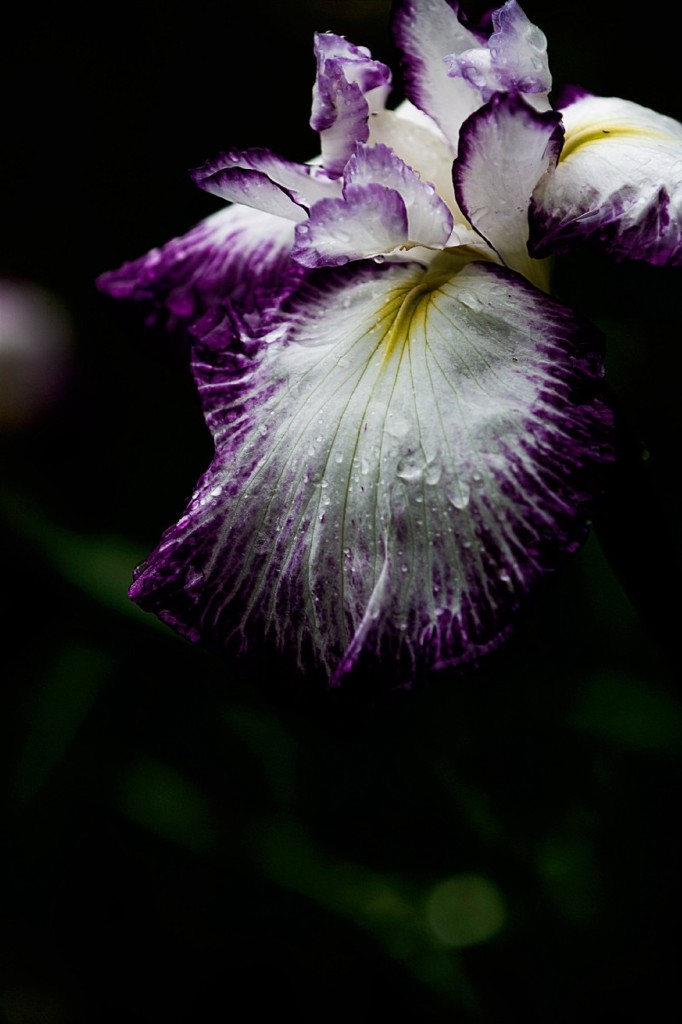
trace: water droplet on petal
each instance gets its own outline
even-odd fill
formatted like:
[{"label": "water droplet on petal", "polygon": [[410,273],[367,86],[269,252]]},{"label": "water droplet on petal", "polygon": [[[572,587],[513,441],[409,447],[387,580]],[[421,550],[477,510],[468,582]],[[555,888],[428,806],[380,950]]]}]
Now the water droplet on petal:
[{"label": "water droplet on petal", "polygon": [[396,469],[396,473],[399,478],[409,482],[415,482],[421,479],[424,469],[423,462],[417,459],[413,456],[406,456],[399,461]]},{"label": "water droplet on petal", "polygon": [[449,482],[445,489],[447,499],[456,509],[463,510],[469,503],[470,493],[469,488],[465,481],[459,480]]}]

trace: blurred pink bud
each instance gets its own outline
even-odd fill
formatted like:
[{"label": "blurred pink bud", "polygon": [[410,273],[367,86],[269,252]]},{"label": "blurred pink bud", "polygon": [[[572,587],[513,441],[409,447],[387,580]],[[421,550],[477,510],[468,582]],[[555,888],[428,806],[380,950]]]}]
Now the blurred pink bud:
[{"label": "blurred pink bud", "polygon": [[30,281],[0,278],[0,431],[11,430],[33,422],[46,412],[62,391],[70,369],[72,348],[72,322],[65,305],[55,294]]}]

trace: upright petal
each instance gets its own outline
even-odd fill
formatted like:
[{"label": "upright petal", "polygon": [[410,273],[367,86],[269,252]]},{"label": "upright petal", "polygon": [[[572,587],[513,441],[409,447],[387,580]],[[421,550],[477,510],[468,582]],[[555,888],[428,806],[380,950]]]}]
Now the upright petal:
[{"label": "upright petal", "polygon": [[317,74],[313,92],[313,102],[310,125],[320,136],[323,166],[331,177],[339,177],[357,142],[367,142],[369,132],[367,121],[370,114],[382,110],[391,85],[391,72],[387,66],[372,59],[370,52],[364,47],[356,47],[343,38],[332,33],[323,33],[315,35],[315,53],[317,61]]},{"label": "upright petal", "polygon": [[378,143],[389,146],[401,160],[416,171],[423,180],[433,183],[438,193],[448,205],[452,212],[456,212],[456,204],[452,184],[452,151],[446,139],[434,121],[406,99],[393,110],[378,113],[370,119],[370,130],[369,143],[373,145]]},{"label": "upright petal", "polygon": [[448,141],[452,154],[456,153],[460,126],[466,117],[482,103],[478,89],[462,78],[449,77],[445,59],[448,54],[457,54],[483,45],[484,37],[473,32],[459,20],[459,4],[452,0],[399,0],[395,7],[392,25],[394,41],[400,54],[406,95],[413,104],[433,119]]},{"label": "upright petal", "polygon": [[389,255],[400,249],[411,249],[415,246],[441,248],[448,242],[453,228],[452,214],[431,183],[425,182],[384,144],[369,146],[359,144],[344,171],[343,199],[322,200],[312,208],[309,221],[296,227],[293,258],[310,267],[337,265],[356,259]]},{"label": "upright petal", "polygon": [[548,95],[552,82],[547,59],[547,40],[541,30],[530,21],[515,0],[508,0],[503,6],[492,12],[493,30],[485,46],[450,55],[446,58],[451,77],[461,77],[479,90],[483,102],[487,102],[496,91],[509,91],[524,94],[531,104],[541,110],[549,109]]},{"label": "upright petal", "polygon": [[97,280],[98,289],[112,296],[140,303],[151,323],[161,318],[171,328],[177,325],[188,324],[215,303],[229,296],[243,304],[247,310],[257,310],[265,295],[286,274],[291,274],[290,254],[294,235],[294,224],[290,221],[241,206],[229,206],[206,218],[184,235],[176,238],[115,270],[104,273]]},{"label": "upright petal", "polygon": [[527,592],[584,538],[588,513],[610,454],[610,413],[600,399],[601,356],[599,339],[573,314],[502,268],[441,254],[427,271],[417,265],[358,263],[342,269],[310,272],[262,337],[250,337],[231,314],[220,324],[214,315],[196,340],[196,375],[216,442],[216,456],[186,511],[137,573],[131,596],[189,638],[221,650],[274,646],[284,659],[335,683],[381,659],[392,685],[408,682],[423,669],[468,663],[503,640]]},{"label": "upright petal", "polygon": [[682,123],[626,100],[584,95],[562,111],[566,133],[565,143],[558,165],[543,178],[534,192],[531,213],[530,250],[536,256],[567,252],[586,242],[603,248],[617,258],[641,260],[657,265],[682,265]]},{"label": "upright petal", "polygon": [[528,256],[528,209],[534,189],[549,167],[555,166],[564,139],[560,114],[553,112],[539,113],[514,93],[496,93],[489,102],[466,121],[462,129],[459,155],[453,166],[455,193],[461,208],[472,224],[496,251],[507,266],[520,272],[540,286],[546,287],[546,269]]}]

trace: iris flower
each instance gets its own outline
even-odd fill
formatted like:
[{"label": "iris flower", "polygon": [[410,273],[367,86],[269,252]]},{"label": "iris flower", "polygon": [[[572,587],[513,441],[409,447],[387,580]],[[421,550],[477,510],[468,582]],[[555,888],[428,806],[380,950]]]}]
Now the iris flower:
[{"label": "iris flower", "polygon": [[378,669],[395,685],[407,685],[432,669],[469,665],[501,644],[533,590],[583,541],[613,453],[613,417],[603,393],[603,339],[597,330],[550,294],[549,256],[597,245],[615,258],[675,265],[682,263],[682,124],[633,102],[573,90],[564,106],[553,108],[545,37],[510,0],[475,27],[452,0],[398,0],[392,14],[393,39],[402,60],[405,98],[390,108],[391,71],[365,48],[327,31],[315,37],[316,74],[309,125],[319,134],[320,154],[306,163],[291,162],[264,148],[227,151],[193,172],[193,181],[227,204],[184,235],[102,277],[98,286],[111,295],[137,301],[189,331],[194,375],[216,449],[183,515],[135,573],[130,597],[186,637],[223,653],[273,650],[285,665],[334,686]]}]

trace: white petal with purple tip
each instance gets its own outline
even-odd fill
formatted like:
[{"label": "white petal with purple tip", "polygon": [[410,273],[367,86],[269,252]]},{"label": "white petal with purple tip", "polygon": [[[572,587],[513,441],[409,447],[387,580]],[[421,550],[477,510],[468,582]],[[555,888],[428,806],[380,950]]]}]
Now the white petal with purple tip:
[{"label": "white petal with purple tip", "polygon": [[303,220],[309,207],[319,199],[340,194],[340,184],[329,177],[321,168],[308,164],[298,164],[280,157],[265,149],[249,149],[222,154],[192,172],[192,178],[199,187],[223,199],[262,210],[268,213],[296,221]]},{"label": "white petal with purple tip", "polygon": [[601,246],[618,258],[640,259],[655,264],[682,265],[682,123],[629,101],[586,95],[562,111],[567,136],[557,168],[543,178],[534,193],[531,214],[531,250],[540,255],[569,251],[587,241]]},{"label": "white petal with purple tip", "polygon": [[363,185],[349,185],[345,190],[343,199],[322,200],[313,207],[308,221],[297,226],[292,254],[295,260],[308,267],[341,265],[351,260],[383,255],[408,242],[408,216],[404,200],[396,190],[374,183]]},{"label": "white petal with purple tip", "polygon": [[373,182],[395,190],[401,195],[406,207],[408,219],[408,236],[411,242],[441,248],[446,244],[453,227],[452,214],[445,203],[436,192],[434,184],[424,181],[386,146],[379,144],[374,146],[359,145],[346,166],[344,177],[344,195],[348,186],[363,185]]},{"label": "white petal with purple tip", "polygon": [[369,132],[367,121],[370,114],[382,109],[391,84],[391,72],[387,66],[373,59],[367,48],[354,46],[342,37],[329,33],[315,36],[315,51],[317,62],[317,73],[313,93],[313,101],[310,126],[320,134],[322,161],[326,171],[332,177],[339,177],[356,144],[367,140]]},{"label": "white petal with purple tip", "polygon": [[538,113],[521,98],[512,94],[496,93],[489,103],[473,114],[463,125],[459,156],[452,168],[456,194],[462,209],[472,224],[497,252],[507,266],[519,271],[539,286],[546,287],[546,269],[530,257],[527,249],[528,233],[528,208],[534,188],[550,166],[555,166],[562,143],[561,116],[555,112]]},{"label": "white petal with purple tip", "polygon": [[445,0],[403,0],[396,8],[393,21],[393,32],[396,45],[402,56],[406,92],[412,103],[432,118],[448,141],[452,154],[456,153],[459,130],[464,119],[480,105],[481,97],[478,90],[463,79],[449,77],[445,59],[448,54],[457,54],[482,45],[482,40],[459,21],[455,6]]}]

